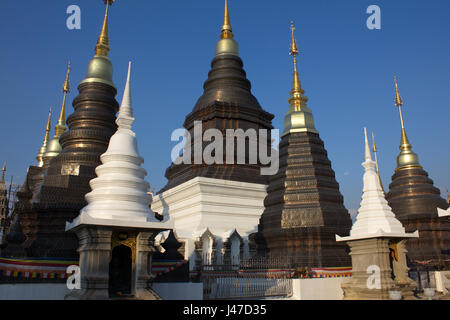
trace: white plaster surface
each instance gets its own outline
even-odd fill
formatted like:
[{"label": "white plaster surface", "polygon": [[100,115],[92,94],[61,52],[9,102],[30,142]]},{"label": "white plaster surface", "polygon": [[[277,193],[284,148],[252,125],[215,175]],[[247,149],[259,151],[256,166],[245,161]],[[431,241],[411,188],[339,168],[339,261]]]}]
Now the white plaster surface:
[{"label": "white plaster surface", "polygon": [[450,207],[446,210],[444,210],[440,208],[437,208],[438,212],[438,216],[441,217],[450,217]]},{"label": "white plaster surface", "polygon": [[61,284],[45,284],[34,283],[30,284],[0,284],[0,300],[63,300],[66,294],[70,293],[70,291],[65,283]]},{"label": "white plaster surface", "polygon": [[349,278],[341,277],[337,278],[327,278],[305,279],[293,279],[293,295],[289,300],[343,300],[343,292],[341,288],[341,283]]},{"label": "white plaster surface", "polygon": [[260,216],[264,210],[264,199],[266,195],[266,185],[200,177],[196,177],[161,194],[154,195],[151,208],[174,223],[174,227],[178,240],[187,242],[185,256],[186,260],[193,253],[192,242],[198,241],[201,236],[208,230],[216,237],[224,240],[235,231],[244,239],[250,234],[257,231]]}]

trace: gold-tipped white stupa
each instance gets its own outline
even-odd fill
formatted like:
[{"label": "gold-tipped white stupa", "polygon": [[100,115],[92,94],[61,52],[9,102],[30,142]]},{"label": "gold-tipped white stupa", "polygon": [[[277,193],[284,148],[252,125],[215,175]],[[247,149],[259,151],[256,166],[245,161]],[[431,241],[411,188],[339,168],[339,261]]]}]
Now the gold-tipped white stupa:
[{"label": "gold-tipped white stupa", "polygon": [[351,229],[350,236],[344,237],[336,236],[337,241],[344,241],[382,237],[396,237],[401,238],[418,237],[418,231],[411,233],[406,233],[402,224],[395,216],[385,197],[384,193],[382,189],[375,169],[376,164],[372,159],[371,151],[369,145],[366,128],[364,128],[365,144],[364,161],[362,164],[365,170],[363,178],[363,190],[362,199],[356,220]]}]

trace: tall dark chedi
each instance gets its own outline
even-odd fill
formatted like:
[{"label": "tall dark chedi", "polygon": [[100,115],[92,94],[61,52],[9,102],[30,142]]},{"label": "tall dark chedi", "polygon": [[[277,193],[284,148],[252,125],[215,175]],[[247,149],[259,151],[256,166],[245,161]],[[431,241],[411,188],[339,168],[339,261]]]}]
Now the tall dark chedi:
[{"label": "tall dark chedi", "polygon": [[6,243],[5,247],[2,251],[2,256],[19,258],[28,256],[25,250],[33,242],[37,223],[36,214],[32,209],[32,196],[37,193],[43,180],[45,171],[44,164],[44,155],[47,151],[51,126],[51,107],[50,109],[47,121],[43,143],[36,157],[37,165],[31,165],[28,169],[25,180],[21,188],[17,193],[17,200],[14,204],[14,208],[11,215],[11,223],[7,231],[5,239]]},{"label": "tall dark chedi", "polygon": [[292,24],[292,39],[290,52],[294,60],[293,87],[289,101],[290,108],[285,117],[284,130],[279,147],[280,157],[280,167],[278,173],[271,177],[264,203],[265,209],[261,217],[257,233],[252,235],[257,245],[258,254],[273,257],[288,257],[293,260],[296,267],[342,267],[351,265],[350,257],[346,251],[346,245],[335,241],[335,234],[348,235],[351,227],[351,219],[343,203],[343,199],[323,143],[315,127],[312,112],[306,105],[308,99],[304,94],[299,78],[297,67],[297,59],[298,49],[294,34],[295,29]]},{"label": "tall dark chedi", "polygon": [[[159,193],[163,192],[196,177],[204,177],[245,182],[267,184],[267,176],[261,175],[260,170],[262,166],[260,162],[251,165],[249,160],[248,147],[249,143],[246,139],[246,159],[245,164],[237,164],[237,152],[234,152],[234,164],[226,164],[226,147],[224,146],[223,154],[224,158],[223,164],[217,163],[208,165],[202,160],[196,164],[194,160],[194,121],[202,121],[202,135],[205,130],[212,128],[222,131],[224,143],[226,138],[226,129],[241,129],[245,132],[249,129],[255,129],[259,136],[259,129],[267,129],[268,148],[272,147],[270,131],[273,127],[271,123],[273,115],[263,110],[255,97],[251,94],[251,84],[246,77],[246,73],[243,69],[243,63],[239,55],[237,42],[233,38],[227,2],[225,2],[225,12],[221,35],[216,47],[216,53],[211,65],[208,78],[204,85],[204,93],[198,100],[192,112],[186,116],[183,126],[188,130],[192,138],[190,150],[185,148],[186,154],[190,154],[191,164],[172,164],[166,171],[167,185]],[[205,142],[202,150],[209,143]]]},{"label": "tall dark chedi", "polygon": [[60,137],[62,152],[51,161],[43,182],[39,191],[33,200],[33,208],[37,213],[38,223],[36,237],[29,249],[29,255],[37,257],[77,257],[78,242],[74,234],[65,232],[65,223],[75,218],[86,204],[84,197],[90,190],[89,181],[96,176],[95,169],[100,163],[100,155],[106,151],[110,138],[116,130],[115,117],[119,107],[115,98],[117,90],[112,81],[113,69],[112,64],[108,57],[109,48],[108,27],[108,9],[113,1],[109,0],[106,3],[106,11],[103,26],[96,47],[96,54],[89,64],[87,76],[78,86],[79,94],[73,101],[74,113],[68,117],[67,122],[69,130]]},{"label": "tall dark chedi", "polygon": [[450,268],[450,256],[442,251],[448,251],[450,247],[450,221],[444,217],[438,218],[437,208],[446,209],[449,207],[447,201],[440,196],[440,192],[438,188],[434,187],[433,182],[428,176],[428,174],[422,167],[419,162],[418,156],[413,151],[405,130],[401,107],[403,103],[398,90],[397,80],[395,81],[396,97],[396,105],[399,109],[401,125],[401,138],[400,153],[397,159],[397,167],[393,176],[387,196],[388,202],[396,216],[403,224],[407,232],[419,230],[419,238],[415,239],[411,239],[407,241],[407,256],[414,266],[417,262],[429,266]]}]

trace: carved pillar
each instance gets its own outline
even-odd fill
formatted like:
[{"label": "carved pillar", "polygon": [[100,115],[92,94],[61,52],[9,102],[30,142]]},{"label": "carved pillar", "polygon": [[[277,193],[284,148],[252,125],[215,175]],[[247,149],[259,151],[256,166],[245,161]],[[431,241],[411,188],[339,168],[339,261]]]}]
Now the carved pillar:
[{"label": "carved pillar", "polygon": [[111,240],[112,232],[109,228],[94,226],[83,226],[75,232],[79,240],[79,247],[78,251],[80,256],[81,291],[75,291],[67,296],[66,299],[99,300],[109,299],[109,282],[109,265],[111,254]]},{"label": "carved pillar", "polygon": [[161,299],[151,288],[151,280],[154,278],[151,272],[152,258],[154,251],[155,253],[154,243],[154,239],[158,232],[141,232],[137,235],[136,242],[136,267],[135,290],[135,297],[139,299],[153,300],[157,300]]}]

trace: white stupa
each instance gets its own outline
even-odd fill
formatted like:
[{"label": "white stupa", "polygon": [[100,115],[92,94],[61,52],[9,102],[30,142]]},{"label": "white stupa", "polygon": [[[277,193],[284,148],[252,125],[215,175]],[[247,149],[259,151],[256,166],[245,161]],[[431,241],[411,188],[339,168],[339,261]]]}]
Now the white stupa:
[{"label": "white stupa", "polygon": [[365,169],[363,180],[363,192],[362,199],[356,220],[351,229],[350,236],[344,237],[336,236],[336,241],[344,241],[373,238],[378,237],[398,237],[403,238],[418,237],[418,231],[411,233],[406,233],[404,228],[400,221],[395,216],[385,197],[378,177],[375,169],[376,164],[372,159],[372,157],[368,142],[366,128],[364,128],[365,138],[365,161],[361,164]]},{"label": "white stupa", "polygon": [[149,183],[144,180],[147,173],[141,166],[144,160],[138,153],[136,134],[131,130],[134,120],[131,102],[130,81],[131,62],[130,61],[126,85],[120,110],[116,121],[118,128],[116,132],[111,138],[107,151],[100,157],[102,164],[96,168],[97,177],[89,181],[92,191],[84,196],[89,204],[82,209],[79,216],[71,223],[66,225],[66,231],[81,224],[138,227],[169,227],[167,221],[161,222],[155,218],[155,214],[150,208],[151,198],[148,193]]}]

